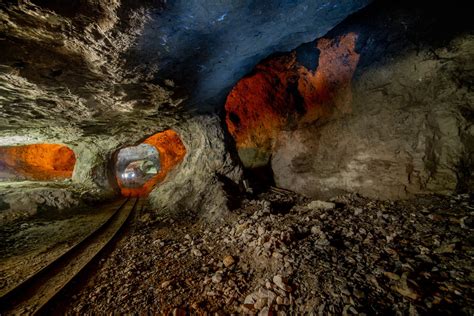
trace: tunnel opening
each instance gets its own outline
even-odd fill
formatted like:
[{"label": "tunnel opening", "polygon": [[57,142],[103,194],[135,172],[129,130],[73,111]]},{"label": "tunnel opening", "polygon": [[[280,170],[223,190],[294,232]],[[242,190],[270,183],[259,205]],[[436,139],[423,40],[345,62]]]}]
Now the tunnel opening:
[{"label": "tunnel opening", "polygon": [[76,161],[76,157],[74,151],[65,145],[57,144],[28,144],[30,145],[10,146],[4,146],[0,147],[0,181],[53,181],[70,179],[73,174]]},{"label": "tunnel opening", "polygon": [[125,196],[145,196],[149,194],[155,186],[164,180],[171,170],[173,170],[184,158],[186,154],[186,149],[178,134],[172,130],[165,130],[147,138],[141,143],[135,146],[121,148],[118,152],[115,161],[115,175],[121,194]]},{"label": "tunnel opening", "polygon": [[153,146],[146,144],[140,144],[136,146],[122,148],[118,153],[116,165],[116,172],[120,177],[120,182],[123,187],[132,188],[138,188],[144,185],[149,180],[159,172],[160,168],[160,155],[157,149]]},{"label": "tunnel opening", "polygon": [[312,124],[322,124],[333,117],[351,113],[351,81],[359,60],[359,55],[356,51],[356,47],[358,35],[352,31],[338,36],[324,38],[302,45],[290,53],[273,55],[259,63],[252,72],[243,78],[236,84],[227,97],[225,105],[227,129],[234,140],[238,155],[245,169],[245,174],[255,188],[264,189],[275,185],[274,175],[271,163],[273,153],[281,132],[296,130]]}]

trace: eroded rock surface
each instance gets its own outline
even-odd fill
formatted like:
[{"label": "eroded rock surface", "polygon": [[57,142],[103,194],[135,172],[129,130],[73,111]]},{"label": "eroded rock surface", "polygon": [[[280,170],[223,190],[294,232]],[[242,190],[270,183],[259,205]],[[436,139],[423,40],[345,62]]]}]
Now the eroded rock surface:
[{"label": "eroded rock surface", "polygon": [[[265,60],[237,84],[228,96],[225,108],[228,128],[235,141],[240,158],[244,166],[252,168],[266,166],[270,160],[276,185],[314,197],[329,197],[344,192],[356,192],[376,198],[405,198],[416,193],[466,191],[473,190],[473,95],[472,91],[474,38],[465,23],[468,18],[463,16],[462,8],[453,8],[447,11],[440,5],[431,6],[427,11],[423,5],[404,2],[387,5],[376,3],[357,13],[342,23],[323,38],[301,46],[292,52]],[[456,18],[456,22],[448,26],[440,22],[444,16]]]},{"label": "eroded rock surface", "polygon": [[186,148],[187,153],[184,159],[168,176],[170,181],[165,181],[150,193],[150,202],[153,207],[161,211],[169,211],[176,212],[182,210],[200,210],[210,218],[220,218],[227,209],[228,197],[221,179],[225,178],[237,187],[242,175],[242,171],[231,157],[224,141],[224,135],[221,122],[216,116],[202,116],[193,118],[175,126],[175,130],[180,136]]},{"label": "eroded rock surface", "polygon": [[[108,196],[118,191],[109,164],[114,152],[120,147],[134,145],[145,138],[166,129],[181,129],[185,135],[189,131],[202,136],[187,135],[187,150],[191,152],[182,169],[186,175],[176,172],[182,179],[177,181],[188,195],[184,206],[202,206],[208,201],[207,209],[217,209],[226,198],[213,191],[214,187],[222,186],[217,179],[221,176],[227,177],[230,159],[224,145],[220,123],[204,124],[198,128],[196,121],[205,122],[208,118],[190,119],[191,115],[183,115],[183,111],[218,113],[228,92],[238,79],[253,68],[260,60],[275,52],[291,50],[303,42],[310,41],[324,34],[347,16],[366,5],[369,0],[337,1],[275,1],[217,2],[204,0],[194,1],[154,1],[104,0],[100,1],[72,1],[60,5],[55,1],[23,1],[19,3],[8,1],[0,5],[1,33],[0,82],[0,145],[16,145],[40,142],[52,142],[64,144],[73,149],[77,160],[72,180],[100,196]],[[161,189],[169,193],[159,197],[152,193],[151,200],[156,206],[165,204],[163,196],[170,197],[169,208],[185,194],[179,192],[171,193],[175,185]],[[185,184],[198,185],[194,189]],[[201,170],[191,170],[200,166]]]},{"label": "eroded rock surface", "polygon": [[[457,190],[472,190],[474,163],[472,153],[474,96],[469,81],[473,74],[472,64],[474,60],[474,39],[473,34],[451,31],[451,36],[431,42],[437,34],[425,33],[418,20],[402,15],[399,10],[389,13],[393,18],[393,22],[386,22],[383,14],[374,9],[335,30],[335,34],[359,31],[358,51],[361,59],[352,87],[351,113],[289,131],[280,132],[272,161],[272,166],[277,184],[311,196],[327,197],[342,192],[355,192],[378,198],[404,198],[411,194],[427,192],[451,192]],[[417,38],[419,42],[409,43],[406,38]],[[399,26],[403,21],[407,22],[404,27]],[[388,44],[386,40],[390,35],[392,39]],[[387,25],[383,31],[381,25]]]}]

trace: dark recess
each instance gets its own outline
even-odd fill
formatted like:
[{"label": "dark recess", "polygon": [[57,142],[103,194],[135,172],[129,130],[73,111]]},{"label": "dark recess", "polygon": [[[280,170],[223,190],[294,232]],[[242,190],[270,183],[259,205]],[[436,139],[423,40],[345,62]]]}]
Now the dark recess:
[{"label": "dark recess", "polygon": [[301,65],[310,70],[314,72],[317,68],[319,64],[319,57],[320,53],[316,46],[315,42],[309,42],[311,43],[306,43],[299,46],[296,50],[296,61]]},{"label": "dark recess", "polygon": [[249,180],[250,185],[256,195],[257,194],[267,191],[271,186],[275,186],[273,171],[270,164],[260,167],[249,169],[244,169],[244,177]]}]

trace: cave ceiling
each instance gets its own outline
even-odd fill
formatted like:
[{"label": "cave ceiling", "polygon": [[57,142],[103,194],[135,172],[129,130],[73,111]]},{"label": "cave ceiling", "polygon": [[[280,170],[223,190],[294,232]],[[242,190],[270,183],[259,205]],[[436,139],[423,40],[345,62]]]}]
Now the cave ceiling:
[{"label": "cave ceiling", "polygon": [[33,130],[54,133],[60,138],[66,126],[79,134],[116,135],[122,133],[147,132],[143,127],[153,130],[154,120],[159,125],[171,125],[190,114],[198,112],[217,112],[223,107],[226,95],[241,77],[249,73],[258,62],[274,53],[289,51],[304,43],[322,36],[349,15],[367,5],[371,0],[337,1],[333,0],[304,1],[300,0],[230,1],[197,0],[193,1],[142,1],[118,0],[82,1],[77,0],[68,2],[54,1],[3,1],[0,8],[0,136],[26,134]]}]

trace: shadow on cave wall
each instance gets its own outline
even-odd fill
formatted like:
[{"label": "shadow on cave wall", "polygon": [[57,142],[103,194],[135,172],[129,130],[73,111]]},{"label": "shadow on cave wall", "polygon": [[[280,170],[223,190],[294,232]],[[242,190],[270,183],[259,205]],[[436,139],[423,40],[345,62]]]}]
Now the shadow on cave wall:
[{"label": "shadow on cave wall", "polygon": [[360,59],[358,69],[374,66],[381,66],[373,63],[382,59],[388,61],[387,54],[394,57],[405,52],[407,47],[415,46],[419,52],[422,47],[431,47],[434,55],[434,49],[442,47],[448,47],[451,40],[462,34],[474,31],[474,27],[471,21],[471,13],[461,5],[448,5],[443,2],[422,0],[418,1],[400,0],[376,0],[371,4],[346,18],[343,22],[327,33],[326,37],[334,37],[351,32],[358,34],[356,50],[360,55]]}]

